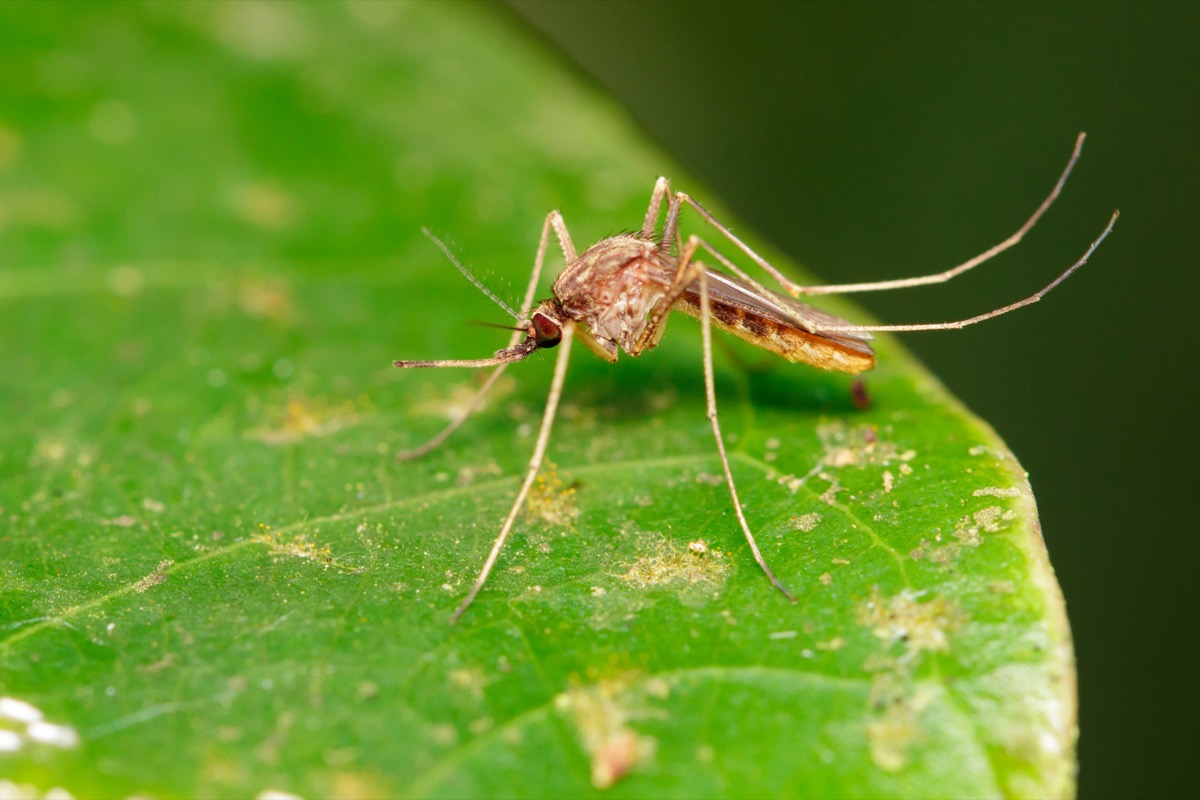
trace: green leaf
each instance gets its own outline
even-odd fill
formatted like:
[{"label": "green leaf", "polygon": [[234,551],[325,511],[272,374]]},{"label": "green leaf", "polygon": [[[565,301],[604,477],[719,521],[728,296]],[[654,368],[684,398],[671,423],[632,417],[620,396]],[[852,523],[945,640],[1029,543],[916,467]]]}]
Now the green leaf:
[{"label": "green leaf", "polygon": [[507,334],[467,323],[507,317],[459,276],[418,229],[430,226],[503,298],[518,303],[546,211],[561,207],[578,246],[639,225],[656,175],[663,174],[733,221],[610,104],[489,7],[455,4],[4,4],[0,8],[0,401],[0,793],[38,796],[58,786],[77,796],[826,796],[1049,796],[1073,792],[1075,704],[1069,632],[1021,467],[996,436],[886,337],[859,411],[850,379],[780,362],[767,371],[745,367],[763,355],[738,344],[717,351],[717,395],[745,512],[769,563],[800,600],[790,606],[758,570],[737,526],[705,415],[697,323],[680,318],[654,353],[608,366],[577,347],[545,472],[488,585],[456,627],[446,621],[471,584],[512,501],[536,431],[553,359],[539,355],[509,370],[486,408],[424,460],[397,463],[393,453],[436,434],[482,376],[458,370],[396,372],[392,358],[481,358],[504,344]]}]

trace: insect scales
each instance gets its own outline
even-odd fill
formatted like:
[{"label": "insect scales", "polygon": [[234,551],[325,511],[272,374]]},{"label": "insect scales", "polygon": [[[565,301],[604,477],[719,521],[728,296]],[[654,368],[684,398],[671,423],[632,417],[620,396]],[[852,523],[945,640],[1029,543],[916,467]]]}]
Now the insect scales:
[{"label": "insect scales", "polygon": [[[658,178],[640,232],[607,237],[578,254],[559,211],[548,213],[520,313],[511,309],[470,274],[440,241],[424,231],[466,277],[518,322],[508,345],[488,358],[470,360],[394,361],[400,368],[433,367],[495,368],[458,418],[425,444],[397,454],[400,459],[415,458],[437,447],[477,409],[509,364],[523,360],[539,349],[558,348],[551,386],[532,455],[517,496],[470,591],[449,619],[454,624],[477,597],[493,568],[542,464],[561,395],[573,339],[578,338],[601,359],[615,363],[620,350],[635,358],[660,342],[670,313],[675,310],[700,319],[707,413],[737,519],[755,560],[771,583],[794,604],[795,596],[780,582],[762,555],[742,509],[719,424],[714,386],[711,331],[714,326],[791,361],[854,375],[875,366],[870,333],[956,329],[987,320],[1036,302],[1081,267],[1114,227],[1118,211],[1081,258],[1041,290],[1024,299],[966,319],[940,323],[858,326],[792,299],[799,296],[886,290],[946,282],[1017,244],[1056,199],[1079,156],[1086,135],[1080,133],[1068,163],[1047,198],[1013,235],[976,257],[943,272],[912,278],[839,285],[801,286],[788,279],[688,195],[671,191],[667,178]],[[696,234],[682,241],[677,225],[684,207],[692,209],[791,296],[769,290]],[[551,297],[533,306],[533,301],[553,231],[565,258],[565,266],[554,282]],[[703,252],[729,272],[713,270],[697,258]],[[664,227],[656,229],[666,203]]]}]

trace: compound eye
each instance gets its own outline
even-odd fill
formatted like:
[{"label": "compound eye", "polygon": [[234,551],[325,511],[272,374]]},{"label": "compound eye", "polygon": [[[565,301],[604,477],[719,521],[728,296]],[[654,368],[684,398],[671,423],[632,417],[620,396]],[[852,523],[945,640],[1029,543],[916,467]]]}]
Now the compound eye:
[{"label": "compound eye", "polygon": [[539,348],[553,348],[560,344],[562,337],[562,327],[559,322],[537,311],[533,315],[531,321],[535,340]]}]

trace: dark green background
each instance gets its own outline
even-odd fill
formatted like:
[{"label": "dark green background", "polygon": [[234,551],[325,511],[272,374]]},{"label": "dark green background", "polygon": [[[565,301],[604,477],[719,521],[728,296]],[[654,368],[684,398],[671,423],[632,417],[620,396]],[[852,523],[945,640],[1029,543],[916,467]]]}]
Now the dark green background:
[{"label": "dark green background", "polygon": [[1200,82],[1200,6],[1182,3],[940,4],[892,3],[517,3],[512,6],[622,99],[653,135],[740,216],[812,271],[836,282],[906,276],[944,269],[1004,238],[1032,212],[1064,163],[1077,130],[1090,134],[1082,161],[1059,203],[1015,252],[947,286],[855,298],[887,322],[936,321],[973,314],[1032,292],[1078,256],[1116,207],[1123,213],[1115,233],[1086,269],[1041,305],[968,331],[910,334],[904,340],[972,409],[997,427],[1029,472],[1039,503],[1047,544],[1066,596],[1077,647],[1081,695],[1081,796],[1179,796],[1195,788],[1183,757],[1194,749],[1196,526],[1192,509],[1195,443],[1192,304],[1196,295]]}]

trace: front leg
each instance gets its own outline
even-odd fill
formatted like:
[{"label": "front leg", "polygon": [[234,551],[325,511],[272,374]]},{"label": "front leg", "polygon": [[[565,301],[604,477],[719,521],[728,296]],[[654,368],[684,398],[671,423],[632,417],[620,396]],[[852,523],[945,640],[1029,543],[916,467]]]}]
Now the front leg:
[{"label": "front leg", "polygon": [[[555,235],[568,264],[576,258],[576,252],[565,223],[559,211],[555,210],[548,214],[544,222],[533,267],[521,307],[518,322],[525,322],[529,318],[547,253],[551,231]],[[422,444],[396,453],[395,458],[400,461],[416,459],[437,448],[459,429],[474,412],[478,410],[507,367],[508,363],[499,363],[487,379],[468,402],[462,412],[437,434]],[[523,328],[515,328],[505,349],[510,352],[526,334]],[[434,242],[454,261],[449,252],[441,242],[431,236]],[[396,362],[396,366],[412,366],[407,362]],[[448,366],[453,365],[448,362],[443,364],[432,364],[432,366]]]},{"label": "front leg", "polygon": [[467,595],[449,619],[450,623],[454,625],[472,603],[486,582],[512,529],[518,514],[537,476],[545,454],[561,396],[575,327],[571,322],[562,326],[562,337],[559,346],[551,386],[534,450],[526,469],[525,477],[509,512],[480,572]]}]

